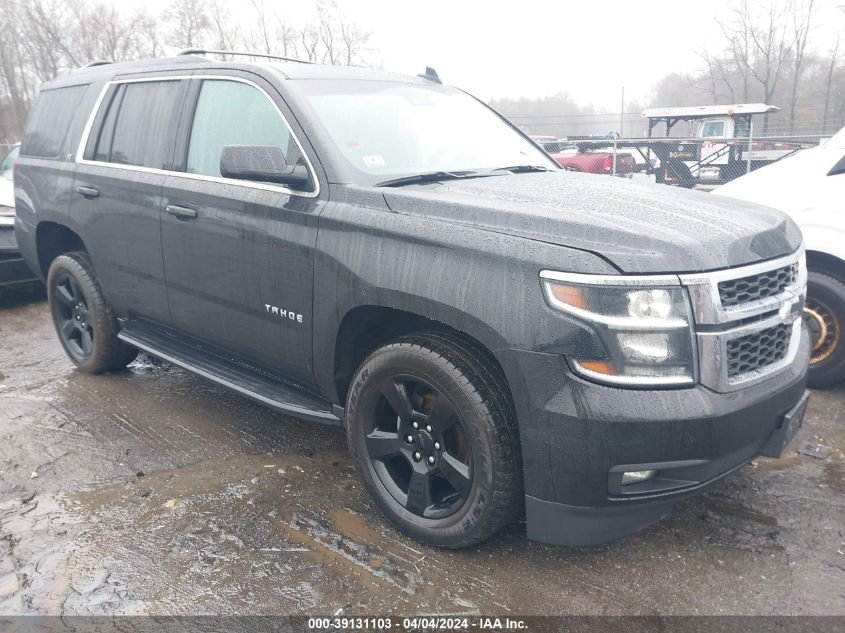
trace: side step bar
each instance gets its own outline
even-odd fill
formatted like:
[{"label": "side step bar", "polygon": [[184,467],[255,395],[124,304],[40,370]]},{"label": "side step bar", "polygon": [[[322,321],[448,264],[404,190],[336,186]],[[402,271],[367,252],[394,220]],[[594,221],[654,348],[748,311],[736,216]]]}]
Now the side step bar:
[{"label": "side step bar", "polygon": [[118,335],[119,339],[136,348],[216,382],[293,417],[335,425],[341,425],[341,418],[335,413],[341,410],[321,398],[253,369],[243,366],[171,337],[152,331],[137,322],[122,322],[122,328]]}]

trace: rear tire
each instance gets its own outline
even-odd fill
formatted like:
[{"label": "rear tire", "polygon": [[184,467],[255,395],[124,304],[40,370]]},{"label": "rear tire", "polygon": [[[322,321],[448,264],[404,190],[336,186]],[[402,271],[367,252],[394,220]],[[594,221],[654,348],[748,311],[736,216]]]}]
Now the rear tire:
[{"label": "rear tire", "polygon": [[57,256],[51,263],[47,280],[48,299],[55,328],[64,349],[79,370],[94,374],[123,369],[137,356],[138,350],[118,340],[119,325],[111,310],[106,302],[87,253],[78,251]]},{"label": "rear tire", "polygon": [[811,353],[808,383],[812,388],[822,388],[831,386],[845,379],[845,346],[842,329],[845,323],[845,284],[839,279],[826,272],[810,270],[808,274],[808,294],[804,317],[811,334]]},{"label": "rear tire", "polygon": [[446,333],[425,333],[403,337],[374,351],[360,366],[350,385],[346,420],[348,444],[363,483],[384,515],[408,536],[432,545],[450,548],[469,547],[483,541],[513,521],[522,505],[521,457],[515,416],[504,379],[483,352],[459,337]]}]

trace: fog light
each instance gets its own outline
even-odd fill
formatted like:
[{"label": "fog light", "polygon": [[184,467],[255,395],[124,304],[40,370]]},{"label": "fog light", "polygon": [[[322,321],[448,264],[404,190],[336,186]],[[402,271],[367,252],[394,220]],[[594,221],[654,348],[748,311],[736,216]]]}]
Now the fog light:
[{"label": "fog light", "polygon": [[621,484],[623,486],[638,483],[652,479],[657,475],[657,470],[643,470],[641,471],[628,471],[623,473]]}]

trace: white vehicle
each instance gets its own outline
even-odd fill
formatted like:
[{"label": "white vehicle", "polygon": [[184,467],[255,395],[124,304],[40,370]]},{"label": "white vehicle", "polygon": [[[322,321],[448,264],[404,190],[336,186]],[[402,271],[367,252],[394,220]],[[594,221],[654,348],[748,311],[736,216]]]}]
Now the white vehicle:
[{"label": "white vehicle", "polygon": [[789,214],[800,227],[804,235],[809,270],[808,293],[805,315],[813,340],[809,379],[810,385],[816,387],[826,386],[845,379],[845,343],[842,336],[845,323],[845,127],[835,136],[816,148],[809,149],[728,183],[715,190],[713,194],[745,200],[774,207]]},{"label": "white vehicle", "polygon": [[[12,169],[13,163],[19,151],[19,144],[15,144],[4,154],[0,153],[3,157],[0,160],[0,217],[8,217],[13,218],[14,198],[14,190],[12,176]],[[5,223],[1,218],[0,225]],[[7,223],[12,224],[13,220]]]}]

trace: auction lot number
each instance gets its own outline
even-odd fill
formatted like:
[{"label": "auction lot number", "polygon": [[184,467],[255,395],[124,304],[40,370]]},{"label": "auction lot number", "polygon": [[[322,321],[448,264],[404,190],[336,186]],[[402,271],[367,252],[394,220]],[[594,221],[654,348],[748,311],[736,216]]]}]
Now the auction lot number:
[{"label": "auction lot number", "polygon": [[394,630],[402,632],[445,631],[494,630],[526,630],[525,621],[506,618],[480,618],[423,616],[419,617],[392,618],[388,617],[315,617],[308,619],[308,630],[345,631],[353,631],[362,630],[381,631]]}]

